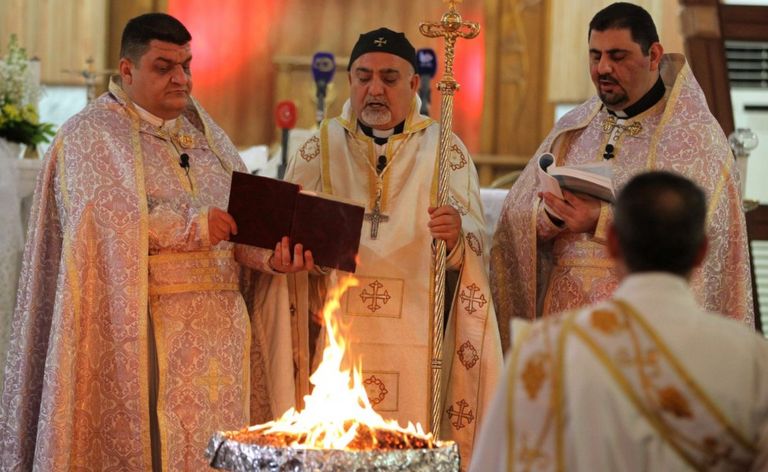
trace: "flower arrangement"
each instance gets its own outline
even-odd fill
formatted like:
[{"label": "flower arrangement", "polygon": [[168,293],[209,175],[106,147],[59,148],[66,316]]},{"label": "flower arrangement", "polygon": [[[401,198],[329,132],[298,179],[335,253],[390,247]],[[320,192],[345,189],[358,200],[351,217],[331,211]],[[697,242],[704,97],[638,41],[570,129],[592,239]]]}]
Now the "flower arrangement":
[{"label": "flower arrangement", "polygon": [[9,43],[7,55],[0,60],[0,138],[32,146],[48,142],[55,133],[53,124],[47,123],[40,123],[37,106],[41,88],[32,80],[32,72],[29,68],[29,62],[25,50],[19,46],[16,36],[12,35]]}]

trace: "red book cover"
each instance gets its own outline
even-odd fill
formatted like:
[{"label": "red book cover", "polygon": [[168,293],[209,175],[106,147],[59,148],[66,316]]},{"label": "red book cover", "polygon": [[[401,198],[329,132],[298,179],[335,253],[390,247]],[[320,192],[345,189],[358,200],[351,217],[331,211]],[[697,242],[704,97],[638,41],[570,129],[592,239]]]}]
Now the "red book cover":
[{"label": "red book cover", "polygon": [[316,265],[352,272],[356,270],[356,260],[364,214],[363,206],[325,194],[301,191],[298,185],[283,181],[239,172],[233,172],[228,210],[238,225],[238,234],[231,236],[230,241],[273,249],[283,236],[289,236],[292,245],[300,242],[306,250],[311,250]]}]

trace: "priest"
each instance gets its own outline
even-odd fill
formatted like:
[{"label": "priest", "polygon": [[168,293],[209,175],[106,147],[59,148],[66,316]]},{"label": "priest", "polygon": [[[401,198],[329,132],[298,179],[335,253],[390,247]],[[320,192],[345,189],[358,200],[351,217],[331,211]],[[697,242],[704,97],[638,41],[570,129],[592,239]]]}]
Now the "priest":
[{"label": "priest", "polygon": [[[612,169],[614,189],[619,190],[634,174],[651,169],[670,169],[688,176],[704,188],[709,199],[707,231],[712,251],[693,275],[692,285],[698,300],[709,309],[753,326],[753,310],[746,231],[735,163],[723,131],[709,111],[705,98],[684,58],[678,54],[664,54],[651,16],[641,6],[616,2],[597,13],[589,24],[589,68],[597,94],[561,118],[535,153],[553,152],[558,166],[604,162]],[[607,254],[605,231],[614,213],[609,203],[566,191],[562,200],[550,193],[541,193],[537,179],[537,160],[533,158],[507,196],[494,239],[491,258],[491,280],[505,347],[507,327],[511,318],[533,319],[607,298],[618,285],[616,267]],[[547,213],[544,203],[562,218]]]},{"label": "priest", "polygon": [[237,224],[225,210],[232,170],[246,170],[230,140],[191,96],[191,35],[177,19],[157,12],[130,19],[122,35],[119,77],[114,77],[107,92],[62,126],[49,151],[36,190],[15,313],[1,406],[0,437],[0,470],[201,470],[208,467],[202,452],[214,430],[240,428],[249,422],[250,372],[261,383],[258,367],[249,363],[249,349],[258,352],[261,346],[251,344],[249,318],[240,290],[241,264],[267,272],[303,270],[305,261],[299,244],[292,263],[285,240],[273,251],[235,246],[227,241]]},{"label": "priest", "polygon": [[610,299],[585,308],[538,320],[534,325],[518,319],[513,324],[515,338],[504,379],[498,388],[482,432],[472,471],[679,471],[683,470],[768,471],[768,341],[745,324],[701,308],[689,283],[694,268],[705,260],[708,244],[706,227],[709,210],[703,191],[690,180],[672,172],[656,171],[635,176],[620,193],[608,233],[607,247],[622,280]]},{"label": "priest", "polygon": [[[288,167],[286,178],[307,188],[358,201],[366,207],[356,274],[359,284],[348,291],[341,302],[341,324],[348,327],[352,353],[361,355],[364,382],[373,406],[386,418],[429,425],[430,417],[431,336],[434,328],[446,330],[443,360],[444,403],[438,435],[457,440],[465,464],[471,454],[473,441],[490,389],[494,386],[501,362],[499,337],[486,274],[487,254],[483,234],[484,222],[476,171],[464,144],[454,135],[450,148],[449,205],[436,207],[438,170],[439,124],[420,113],[415,50],[404,34],[381,28],[361,35],[351,51],[348,75],[351,95],[340,116],[323,121],[318,132],[302,145]],[[288,281],[272,279],[273,288],[284,284],[291,296],[275,301],[295,307],[292,323],[263,316],[263,339],[273,339],[270,359],[271,405],[276,415],[299,401],[308,388],[306,377],[322,351],[323,333],[318,332],[311,315],[321,311],[330,289],[346,274],[326,271],[321,274],[300,274]],[[444,326],[433,327],[434,271],[432,257],[435,239],[446,240],[448,273],[456,282],[455,292],[447,300],[450,313]]]}]

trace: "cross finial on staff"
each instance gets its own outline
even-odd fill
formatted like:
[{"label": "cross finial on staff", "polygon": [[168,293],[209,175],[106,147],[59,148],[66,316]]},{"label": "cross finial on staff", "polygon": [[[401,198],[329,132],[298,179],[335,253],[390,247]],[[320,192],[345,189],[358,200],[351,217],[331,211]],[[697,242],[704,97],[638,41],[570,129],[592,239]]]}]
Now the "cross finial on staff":
[{"label": "cross finial on staff", "polygon": [[467,39],[475,38],[479,34],[480,28],[479,24],[475,22],[464,21],[459,13],[456,9],[456,4],[460,3],[464,0],[442,0],[448,4],[449,10],[441,18],[440,22],[424,22],[420,23],[419,28],[422,35],[432,38],[444,37],[445,41],[445,73],[442,79],[438,84],[438,89],[444,94],[452,95],[459,87],[453,76],[453,67],[455,42],[458,38]]}]

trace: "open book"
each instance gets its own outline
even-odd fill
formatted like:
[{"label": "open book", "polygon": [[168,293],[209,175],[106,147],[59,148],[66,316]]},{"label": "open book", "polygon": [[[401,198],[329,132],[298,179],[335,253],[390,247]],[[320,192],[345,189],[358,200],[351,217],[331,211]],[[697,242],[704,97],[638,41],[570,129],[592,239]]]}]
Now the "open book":
[{"label": "open book", "polygon": [[538,157],[539,182],[542,191],[549,191],[562,199],[561,188],[574,192],[586,194],[611,203],[615,202],[615,197],[612,180],[612,170],[608,163],[587,164],[570,166],[555,166],[555,157],[550,153],[544,153]]},{"label": "open book", "polygon": [[310,250],[317,265],[352,272],[356,270],[356,262],[365,208],[359,204],[331,195],[300,190],[300,186],[289,182],[233,171],[228,210],[238,225],[238,234],[230,236],[231,241],[270,249],[274,249],[283,236],[289,236],[292,246],[300,242],[306,250]]},{"label": "open book", "polygon": [[[549,192],[560,198],[563,198],[561,189],[566,189],[573,192],[585,194],[611,203],[615,202],[615,197],[612,180],[612,171],[610,165],[606,163],[587,164],[570,166],[556,166],[554,156],[550,153],[543,153],[537,158],[538,164],[538,175],[540,190],[544,192]],[[560,217],[552,209],[545,205],[548,212],[555,216]]]}]

